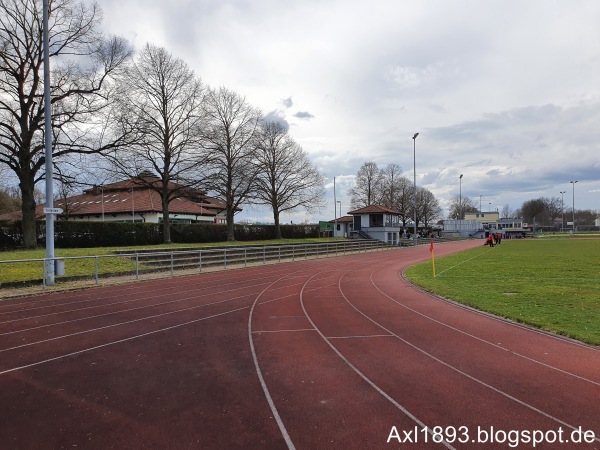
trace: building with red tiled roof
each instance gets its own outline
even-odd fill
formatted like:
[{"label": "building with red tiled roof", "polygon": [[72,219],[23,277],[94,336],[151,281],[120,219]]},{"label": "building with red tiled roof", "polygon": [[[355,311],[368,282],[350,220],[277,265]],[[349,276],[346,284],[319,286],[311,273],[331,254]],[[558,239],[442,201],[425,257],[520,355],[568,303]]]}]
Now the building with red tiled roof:
[{"label": "building with red tiled roof", "polygon": [[[162,203],[160,194],[148,185],[160,182],[158,178],[154,179],[130,179],[85,190],[82,194],[54,201],[54,206],[63,210],[62,214],[58,216],[58,220],[70,220],[128,222],[132,221],[157,223],[162,221]],[[220,199],[208,196],[201,191],[183,188],[171,182],[171,188],[182,188],[182,196],[174,199],[169,204],[169,215],[171,223],[195,223],[199,222],[226,223],[225,215],[226,203]],[[18,220],[21,215],[19,211],[5,214],[0,216],[0,220]],[[36,209],[36,217],[45,218],[43,211],[44,205],[38,205]]]},{"label": "building with red tiled roof", "polygon": [[401,228],[400,225],[401,212],[379,205],[370,205],[347,213],[353,216],[353,232],[362,236],[380,240],[388,243],[394,245],[399,242]]}]

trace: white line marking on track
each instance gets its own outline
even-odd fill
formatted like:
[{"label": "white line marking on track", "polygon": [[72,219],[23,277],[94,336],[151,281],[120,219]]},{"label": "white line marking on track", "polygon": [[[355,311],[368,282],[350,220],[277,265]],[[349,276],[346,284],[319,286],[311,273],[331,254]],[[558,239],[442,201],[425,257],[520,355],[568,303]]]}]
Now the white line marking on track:
[{"label": "white line marking on track", "polygon": [[85,330],[69,334],[46,339],[3,349],[0,349],[0,353],[34,345],[53,341],[66,338],[84,334],[120,326],[169,315],[201,308],[240,299],[245,296],[241,296],[231,299],[223,300],[206,305],[198,305],[191,307],[163,313],[130,320],[129,321],[121,322],[104,326]]},{"label": "white line marking on track", "polygon": [[[392,301],[404,308],[414,313],[452,330],[465,335],[471,338],[529,361],[578,379],[600,386],[600,382],[597,382],[584,377],[564,370],[527,356],[474,335],[433,318],[414,309],[396,300],[381,290],[374,282],[371,275],[371,282],[378,291]],[[470,308],[463,308],[465,309],[483,315],[492,319],[497,320],[498,318],[492,315],[473,310]],[[540,333],[536,330],[519,326],[519,328]],[[500,321],[508,325],[514,325],[511,322],[503,320]],[[454,302],[447,302],[448,304],[460,307],[462,305],[455,305]],[[550,337],[554,337],[550,334],[543,333],[543,335]],[[566,342],[562,339],[558,339],[562,342]]]},{"label": "white line marking on track", "polygon": [[277,333],[296,332],[306,332],[308,331],[313,332],[316,330],[312,329],[286,329],[282,330],[256,330],[252,331],[253,334],[272,333]]},{"label": "white line marking on track", "polygon": [[[338,356],[340,359],[382,396],[403,413],[415,422],[422,428],[426,429],[429,434],[433,437],[433,431],[419,419],[399,403],[376,384],[346,358],[330,341],[319,329],[309,315],[305,308],[303,295],[304,291],[304,286],[300,294],[300,301],[302,308],[311,324],[320,336],[327,344]],[[442,442],[442,444],[449,449],[456,449],[447,442]],[[304,284],[306,285],[313,277]],[[340,277],[340,279],[343,277],[343,273]]]},{"label": "white line marking on track", "polygon": [[[398,335],[368,316],[351,303],[344,294],[341,287],[341,280],[343,275],[340,279],[339,287],[340,291],[346,300],[348,304],[360,314],[377,326],[389,333],[392,334],[405,344],[427,356],[439,363],[475,382],[480,384],[505,397],[550,419],[575,431],[579,429],[578,428],[558,418],[503,391],[459,369],[444,361],[423,349],[408,341]],[[600,442],[600,436],[595,438],[596,441]]]},{"label": "white line marking on track", "polygon": [[55,357],[29,364],[13,368],[0,371],[0,375],[13,372],[58,360],[76,355],[111,346],[117,344],[141,338],[150,335],[185,326],[194,323],[232,313],[244,310],[249,308],[249,306],[243,307],[217,314],[201,318],[175,325],[148,332],[118,340],[80,350]]},{"label": "white line marking on track", "polygon": [[287,277],[283,276],[264,289],[261,293],[258,294],[250,309],[248,317],[248,338],[251,352],[258,378],[264,394],[271,410],[273,414],[274,418],[287,445],[289,450],[295,450],[295,447],[279,414],[263,376],[261,371],[256,352],[253,339],[252,323],[253,313],[259,299],[264,292],[266,292],[269,287],[281,280]]}]

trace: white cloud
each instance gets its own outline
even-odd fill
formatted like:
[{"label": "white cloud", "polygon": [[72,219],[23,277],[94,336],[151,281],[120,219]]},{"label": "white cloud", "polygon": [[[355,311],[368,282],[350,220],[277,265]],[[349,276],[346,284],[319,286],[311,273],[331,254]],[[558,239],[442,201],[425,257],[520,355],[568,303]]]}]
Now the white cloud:
[{"label": "white cloud", "polygon": [[163,46],[186,61],[207,84],[235,89],[263,111],[289,124],[291,133],[329,178],[355,175],[363,161],[372,160],[383,166],[395,162],[404,168],[406,176],[412,179],[412,135],[418,131],[416,167],[418,183],[428,187],[443,202],[458,191],[458,175],[463,172],[462,194],[517,208],[525,201],[540,196],[559,196],[560,191],[571,187],[568,180],[579,179],[576,201],[580,208],[599,209],[600,169],[598,155],[600,107],[600,88],[596,75],[600,70],[600,3],[594,0],[571,2],[499,0],[427,0],[419,2],[404,0],[312,0],[304,2],[191,0],[164,2],[157,0],[103,0],[106,30],[129,38],[139,48],[148,41]]}]

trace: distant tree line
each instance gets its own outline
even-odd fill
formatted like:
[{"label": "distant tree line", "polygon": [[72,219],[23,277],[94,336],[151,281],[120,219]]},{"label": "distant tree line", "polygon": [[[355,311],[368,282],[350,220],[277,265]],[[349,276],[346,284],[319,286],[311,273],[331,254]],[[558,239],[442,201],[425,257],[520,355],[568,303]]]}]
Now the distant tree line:
[{"label": "distant tree line", "polygon": [[[148,44],[136,56],[126,40],[120,37],[103,35],[100,30],[101,12],[98,4],[80,0],[53,0],[49,12],[49,55],[51,63],[52,148],[55,178],[65,186],[61,193],[66,195],[87,174],[113,181],[118,178],[150,174],[160,179],[160,185],[153,183],[147,187],[160,191],[163,211],[163,242],[170,242],[169,203],[193,188],[213,193],[227,202],[227,240],[235,240],[234,216],[243,204],[268,205],[272,210],[275,223],[275,237],[282,237],[278,219],[281,213],[299,208],[318,210],[324,198],[324,178],[309,160],[308,155],[291,137],[286,126],[267,121],[259,110],[248,103],[244,97],[224,87],[210,88],[186,64],[163,48]],[[42,0],[0,0],[0,58],[2,62],[0,90],[0,171],[7,170],[18,180],[24,247],[36,246],[35,212],[37,203],[36,186],[45,176],[42,19]]]},{"label": "distant tree line", "polygon": [[[349,189],[348,194],[351,198],[351,207],[355,209],[374,204],[381,205],[398,211],[404,228],[414,218],[414,207],[416,203],[417,223],[426,227],[435,222],[442,219],[442,210],[434,194],[425,188],[417,186],[417,194],[415,202],[413,181],[401,175],[402,169],[397,164],[390,164],[381,169],[375,162],[365,162],[357,172],[354,185]],[[526,223],[546,227],[565,228],[567,223],[572,221],[573,211],[572,207],[563,208],[562,198],[541,198],[525,201],[519,209],[511,210],[508,204],[504,205],[499,213],[500,218],[520,218]],[[448,215],[448,219],[464,219],[465,214],[479,212],[479,205],[476,199],[472,199],[466,196],[454,195],[450,200]],[[575,221],[578,226],[593,226],[600,215],[600,211],[594,211],[587,209],[575,210]]]}]

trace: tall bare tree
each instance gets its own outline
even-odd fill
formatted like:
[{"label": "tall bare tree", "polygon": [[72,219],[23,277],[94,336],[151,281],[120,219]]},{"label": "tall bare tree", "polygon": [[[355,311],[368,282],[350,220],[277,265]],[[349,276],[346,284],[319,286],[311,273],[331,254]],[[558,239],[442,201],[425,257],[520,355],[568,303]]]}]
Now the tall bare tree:
[{"label": "tall bare tree", "polygon": [[261,124],[257,134],[257,149],[256,162],[260,169],[257,178],[256,196],[254,202],[258,204],[269,205],[272,209],[276,232],[275,239],[281,239],[280,213],[303,207],[306,211],[318,211],[322,205],[324,194],[324,177],[310,161],[307,154],[290,136],[287,128],[280,122],[267,121]]},{"label": "tall bare tree", "polygon": [[[59,158],[70,153],[83,153],[98,152],[120,145],[121,138],[109,139],[104,132],[105,116],[111,95],[111,78],[130,56],[130,48],[123,39],[115,37],[106,39],[97,31],[102,16],[96,3],[76,0],[50,0],[48,17],[49,33],[49,56],[52,68],[51,81],[52,122],[54,137],[53,158]],[[30,247],[36,246],[35,215],[35,184],[44,177],[45,158],[43,133],[44,129],[42,0],[0,0],[0,163],[9,167],[17,176],[22,199],[22,210],[24,245]]]},{"label": "tall bare tree", "polygon": [[380,183],[381,189],[381,198],[379,202],[384,206],[394,209],[398,201],[398,196],[401,192],[401,176],[402,170],[400,166],[396,164],[388,164],[385,168],[381,169],[380,174],[381,179]]},{"label": "tall bare tree", "polygon": [[459,220],[464,218],[465,213],[476,212],[479,210],[479,206],[477,202],[473,199],[464,196],[460,197],[459,195],[453,195],[450,200],[449,215],[448,219],[454,219]]},{"label": "tall bare tree", "polygon": [[255,181],[259,171],[259,167],[256,163],[256,135],[261,117],[260,111],[249,104],[244,97],[226,88],[222,87],[217,89],[208,89],[206,100],[207,125],[204,130],[203,135],[205,148],[210,151],[214,161],[213,171],[210,184],[211,190],[226,200],[227,240],[231,241],[235,240],[234,225],[234,216],[242,204],[252,197],[256,186]]},{"label": "tall bare tree", "polygon": [[348,192],[351,198],[351,208],[360,208],[379,203],[381,201],[382,193],[382,188],[381,184],[382,180],[382,173],[381,171],[375,162],[366,162],[360,167],[356,177],[354,186]]},{"label": "tall bare tree", "polygon": [[442,210],[437,199],[432,192],[425,188],[419,187],[417,190],[417,223],[420,223],[427,227],[433,222],[441,218],[442,218]]},{"label": "tall bare tree", "polygon": [[[163,48],[147,44],[130,67],[126,71],[120,85],[118,122],[122,132],[137,137],[130,146],[114,153],[114,164],[119,171],[129,177],[138,177],[139,182],[156,191],[162,198],[163,239],[165,243],[171,242],[170,230],[169,203],[176,198],[181,197],[188,189],[202,186],[203,176],[207,174],[209,157],[201,145],[201,131],[204,119],[204,100],[205,90],[200,80],[183,60],[176,58]],[[140,173],[153,176],[140,177]]]}]

